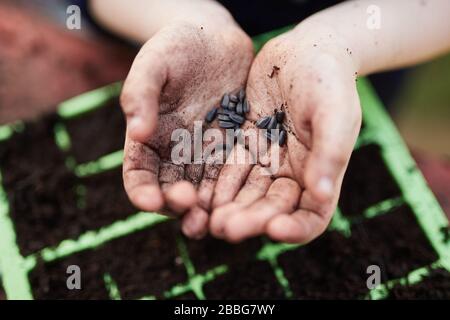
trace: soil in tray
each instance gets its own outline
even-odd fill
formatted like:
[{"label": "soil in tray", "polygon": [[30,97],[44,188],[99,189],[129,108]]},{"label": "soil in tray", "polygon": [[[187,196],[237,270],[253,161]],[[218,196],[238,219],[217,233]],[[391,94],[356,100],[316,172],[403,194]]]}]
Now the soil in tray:
[{"label": "soil in tray", "polygon": [[368,145],[360,148],[354,151],[351,157],[348,168],[344,177],[341,193],[339,201],[339,206],[343,214],[347,216],[357,216],[362,214],[365,209],[381,201],[401,195],[401,192],[398,187],[383,161],[380,152],[380,147],[376,145]]},{"label": "soil in tray", "polygon": [[[89,230],[96,230],[137,212],[135,208],[131,205],[124,190],[121,175],[121,167],[92,177],[80,179],[76,177],[64,166],[59,166],[50,171],[37,171],[26,179],[16,184],[12,190],[7,189],[10,206],[10,211],[18,237],[19,246],[23,255],[27,255],[48,246],[54,246],[66,239],[76,238],[83,233]],[[80,188],[85,191],[80,193]]]},{"label": "soil in tray", "polygon": [[67,130],[71,138],[71,148],[70,152],[78,163],[83,163],[96,160],[100,157],[116,151],[123,149],[125,138],[125,130],[126,126],[124,117],[120,108],[118,98],[114,98],[107,103],[102,107],[91,112],[72,119],[66,120],[65,122]]},{"label": "soil in tray", "polygon": [[435,269],[427,276],[422,278],[422,281],[418,283],[409,285],[409,284],[403,286],[399,285],[394,286],[390,291],[388,299],[397,299],[401,300],[410,299],[443,299],[447,300],[450,299],[450,273],[444,269]]},{"label": "soil in tray", "polygon": [[366,272],[368,266],[375,264],[381,268],[383,282],[405,276],[411,271],[434,262],[438,258],[419,226],[409,207],[403,206],[383,215],[365,221],[353,227],[351,237],[347,238],[334,231],[326,233],[316,240],[306,246],[284,253],[279,258],[279,262],[296,298],[311,299],[351,299],[363,297],[367,292],[366,281],[368,276]]},{"label": "soil in tray", "polygon": [[195,268],[197,273],[203,273],[213,268],[223,264],[231,265],[244,263],[255,256],[257,252],[262,246],[262,242],[260,238],[254,238],[243,242],[239,244],[231,244],[225,241],[214,238],[210,236],[208,236],[200,241],[185,239],[190,258]]},{"label": "soil in tray", "polygon": [[253,260],[246,263],[234,266],[226,273],[217,277],[213,281],[206,283],[202,288],[207,299],[264,299],[282,299],[286,298],[282,288],[278,282],[272,269],[269,263],[265,261],[259,261]]},{"label": "soil in tray", "polygon": [[[159,297],[176,284],[185,282],[187,278],[186,272],[178,251],[175,238],[178,229],[174,221],[161,223],[151,228],[114,240],[95,250],[85,251],[60,260],[45,264],[39,264],[37,268],[31,272],[30,276],[34,297],[38,299],[106,299],[108,296],[103,278],[105,273],[109,273],[111,277],[116,283],[122,299],[136,299],[151,295]],[[83,290],[78,291],[69,291],[66,286],[66,272],[67,266],[72,264],[79,265],[81,269]]]},{"label": "soil in tray", "polygon": [[57,116],[47,116],[36,122],[31,122],[27,123],[25,128],[21,133],[16,133],[8,140],[0,143],[0,168],[2,172],[3,182],[5,188],[11,190],[18,185],[26,183],[36,175],[51,171],[56,168],[63,167],[65,162],[65,156],[58,148],[54,141],[54,126],[57,120]]}]

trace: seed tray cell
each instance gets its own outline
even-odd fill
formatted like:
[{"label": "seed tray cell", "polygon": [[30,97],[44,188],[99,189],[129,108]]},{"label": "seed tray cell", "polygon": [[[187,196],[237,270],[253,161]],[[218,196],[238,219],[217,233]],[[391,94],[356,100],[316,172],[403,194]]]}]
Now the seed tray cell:
[{"label": "seed tray cell", "polygon": [[[339,206],[327,231],[316,240],[305,246],[275,243],[263,238],[253,239],[240,245],[231,245],[209,237],[199,241],[188,240],[182,236],[177,222],[155,213],[138,212],[130,204],[123,189],[120,174],[123,154],[122,145],[125,125],[117,101],[121,85],[117,83],[71,99],[60,105],[57,112],[33,122],[16,123],[0,127],[0,273],[7,299],[199,299],[242,298],[267,299],[284,298],[367,299],[445,297],[445,292],[450,292],[450,242],[445,240],[442,230],[448,227],[448,221],[425,182],[393,124],[367,80],[358,77],[357,84],[363,111],[363,125],[346,176]],[[81,291],[67,290],[67,265],[80,265],[84,279]],[[366,285],[366,267],[375,263],[381,268],[381,284],[370,291]],[[285,30],[283,29],[254,38],[258,50],[265,41]]]}]

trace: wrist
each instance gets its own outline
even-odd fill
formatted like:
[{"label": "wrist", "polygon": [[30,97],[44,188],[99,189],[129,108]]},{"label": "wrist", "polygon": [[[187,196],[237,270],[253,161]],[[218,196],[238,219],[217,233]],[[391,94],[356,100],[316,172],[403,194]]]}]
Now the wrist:
[{"label": "wrist", "polygon": [[340,64],[342,69],[351,70],[353,73],[358,74],[361,68],[360,58],[358,53],[353,50],[351,45],[351,41],[343,35],[338,33],[333,27],[329,25],[321,19],[313,16],[297,25],[289,34],[298,45],[300,50],[306,54],[309,59],[318,60],[318,57],[322,56],[326,56]]}]

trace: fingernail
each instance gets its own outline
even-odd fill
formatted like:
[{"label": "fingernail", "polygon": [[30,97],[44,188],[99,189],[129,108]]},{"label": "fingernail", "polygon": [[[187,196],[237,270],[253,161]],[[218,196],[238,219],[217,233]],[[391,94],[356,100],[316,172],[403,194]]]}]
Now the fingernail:
[{"label": "fingernail", "polygon": [[318,191],[325,195],[330,196],[332,195],[333,189],[333,184],[331,179],[327,177],[324,177],[320,178],[318,183],[317,185]]}]

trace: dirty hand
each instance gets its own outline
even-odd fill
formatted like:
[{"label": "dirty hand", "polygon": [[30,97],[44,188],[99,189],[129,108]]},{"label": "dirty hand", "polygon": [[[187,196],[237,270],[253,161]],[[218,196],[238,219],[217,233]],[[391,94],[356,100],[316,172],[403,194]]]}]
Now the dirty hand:
[{"label": "dirty hand", "polygon": [[255,128],[255,121],[264,116],[273,115],[275,109],[285,111],[284,125],[288,133],[286,145],[280,149],[280,169],[271,176],[262,174],[263,168],[260,163],[253,165],[225,165],[219,176],[213,201],[214,210],[211,217],[210,230],[213,235],[235,243],[249,237],[265,234],[275,240],[296,243],[306,243],[323,233],[329,223],[336,206],[344,173],[360,128],[361,120],[361,111],[355,83],[355,67],[348,49],[336,39],[334,34],[326,30],[326,38],[310,36],[311,32],[302,30],[301,26],[272,40],[264,46],[253,62],[247,85],[247,96],[252,108],[245,128]]},{"label": "dirty hand", "polygon": [[125,82],[121,98],[121,103],[127,119],[127,127],[123,173],[125,189],[132,203],[139,208],[146,211],[157,211],[170,214],[184,214],[182,226],[186,236],[199,237],[207,231],[208,217],[207,212],[212,193],[211,189],[217,172],[217,168],[193,164],[177,165],[171,161],[171,135],[175,129],[187,129],[191,134],[196,120],[203,120],[206,114],[213,106],[218,104],[223,93],[236,90],[245,84],[253,57],[253,48],[250,38],[234,23],[231,16],[216,24],[216,20],[202,23],[179,21],[163,28],[144,45],[136,58]]}]

